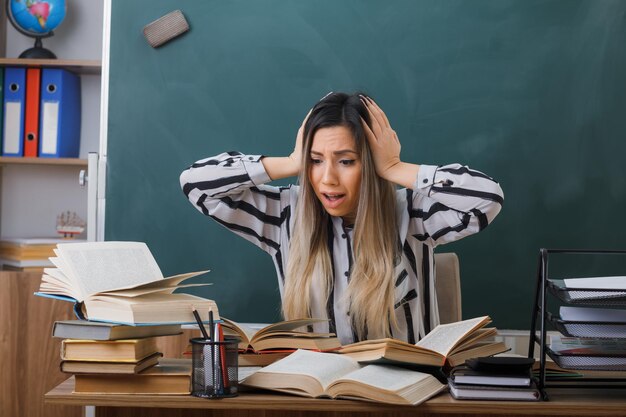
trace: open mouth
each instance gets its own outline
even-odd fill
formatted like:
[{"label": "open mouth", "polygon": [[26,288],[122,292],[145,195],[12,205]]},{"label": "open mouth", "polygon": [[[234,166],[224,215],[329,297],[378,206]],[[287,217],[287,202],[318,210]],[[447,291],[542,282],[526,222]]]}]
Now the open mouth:
[{"label": "open mouth", "polygon": [[328,209],[334,209],[341,205],[345,199],[346,194],[332,193],[322,193],[324,206]]},{"label": "open mouth", "polygon": [[335,201],[340,199],[344,197],[346,195],[344,194],[328,194],[324,193],[323,195],[327,200],[331,201]]}]

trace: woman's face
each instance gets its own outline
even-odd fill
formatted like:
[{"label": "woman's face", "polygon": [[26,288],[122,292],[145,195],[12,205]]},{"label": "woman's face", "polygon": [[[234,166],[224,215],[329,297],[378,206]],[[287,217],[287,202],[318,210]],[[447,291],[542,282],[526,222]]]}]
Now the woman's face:
[{"label": "woman's face", "polygon": [[320,128],[314,135],[309,157],[311,161],[309,173],[309,180],[319,200],[330,215],[343,218],[349,224],[353,224],[356,217],[360,190],[362,166],[360,156],[357,152],[354,138],[349,128],[342,126]]}]

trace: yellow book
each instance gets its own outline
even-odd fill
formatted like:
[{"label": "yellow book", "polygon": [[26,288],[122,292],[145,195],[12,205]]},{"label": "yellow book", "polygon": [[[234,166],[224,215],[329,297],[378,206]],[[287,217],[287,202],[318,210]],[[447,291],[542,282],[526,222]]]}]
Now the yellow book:
[{"label": "yellow book", "polygon": [[360,362],[375,363],[399,363],[411,365],[443,367],[448,366],[452,367],[464,363],[467,359],[484,356],[489,356],[509,350],[503,342],[495,342],[487,340],[497,333],[496,328],[483,328],[492,321],[488,316],[484,316],[454,323],[439,325],[422,339],[414,345],[395,339],[386,339],[368,340],[344,346],[338,352],[345,354]]},{"label": "yellow book", "polygon": [[179,395],[189,395],[191,391],[191,378],[192,368],[191,361],[186,359],[160,359],[159,364],[137,374],[131,375],[76,374],[74,393],[134,394],[156,394]]},{"label": "yellow book", "polygon": [[[0,239],[0,257],[15,261],[38,260],[46,259],[54,255],[54,250],[58,243],[67,243],[68,239],[56,238],[5,238]],[[79,239],[70,241],[74,243],[84,241]]]},{"label": "yellow book", "polygon": [[103,361],[136,362],[145,358],[157,352],[156,340],[155,336],[150,338],[132,339],[109,341],[102,341],[71,339],[66,339],[62,341],[61,350],[61,360],[94,362]]},{"label": "yellow book", "polygon": [[139,361],[135,362],[107,361],[61,361],[60,368],[62,372],[77,374],[79,373],[100,374],[136,374],[157,364],[163,353],[157,352]]}]

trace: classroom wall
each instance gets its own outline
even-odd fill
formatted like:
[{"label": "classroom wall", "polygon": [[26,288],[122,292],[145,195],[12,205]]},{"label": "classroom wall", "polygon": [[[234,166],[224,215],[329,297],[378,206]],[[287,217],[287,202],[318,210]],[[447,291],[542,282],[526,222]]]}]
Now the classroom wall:
[{"label": "classroom wall", "polygon": [[[223,314],[241,321],[269,321],[278,318],[279,304],[275,273],[269,256],[198,213],[185,199],[178,186],[178,174],[195,160],[232,149],[252,154],[285,155],[291,151],[296,131],[309,108],[328,91],[366,91],[374,97],[387,113],[402,142],[402,159],[418,163],[443,164],[457,161],[488,173],[499,181],[505,191],[505,206],[497,220],[481,234],[436,249],[460,254],[464,317],[490,313],[499,328],[529,328],[537,258],[540,247],[625,248],[626,178],[624,166],[626,119],[622,116],[626,102],[625,1],[454,0],[341,1],[321,0],[313,2],[268,0],[194,1],[154,0],[148,7],[140,0],[112,0],[112,18],[106,216],[106,240],[146,240],[166,275],[210,268],[207,279],[215,284],[201,294],[217,299]],[[191,24],[191,32],[158,49],[151,48],[142,36],[142,26],[174,9],[181,9]],[[605,262],[596,259],[566,260],[552,271],[571,275],[596,273],[607,266],[624,275],[624,261]]]}]

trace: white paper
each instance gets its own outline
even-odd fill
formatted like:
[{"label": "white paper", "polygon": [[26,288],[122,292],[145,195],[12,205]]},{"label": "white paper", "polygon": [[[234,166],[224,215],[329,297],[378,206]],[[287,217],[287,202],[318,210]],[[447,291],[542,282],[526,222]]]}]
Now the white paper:
[{"label": "white paper", "polygon": [[562,306],[560,309],[560,315],[563,320],[567,321],[590,322],[601,322],[622,323],[626,324],[626,310],[622,309],[590,308],[566,306]]},{"label": "white paper", "polygon": [[80,279],[78,284],[85,298],[90,295],[108,290],[161,280],[163,276],[154,258],[145,243],[139,242],[89,242],[87,243],[77,243],[59,244],[57,248],[59,255],[67,269],[62,268],[65,275],[75,283]]},{"label": "white paper", "polygon": [[563,280],[567,288],[588,289],[607,289],[626,290],[626,276],[610,276],[606,277],[571,278]]},{"label": "white paper", "polygon": [[54,155],[57,153],[58,139],[58,128],[59,106],[59,102],[44,102],[42,111],[43,113],[41,131],[40,137],[42,141],[41,146],[42,153]]},{"label": "white paper", "polygon": [[626,276],[610,276],[606,277],[572,278],[563,280],[566,288],[587,290],[600,289],[625,290],[624,292],[618,291],[609,292],[607,291],[569,291],[569,295],[572,300],[587,300],[607,298],[617,298],[626,296]]},{"label": "white paper", "polygon": [[3,150],[5,154],[17,154],[19,151],[19,146],[22,139],[21,136],[21,124],[23,121],[21,117],[21,102],[6,102],[4,121],[5,124],[4,129],[4,141]]}]

